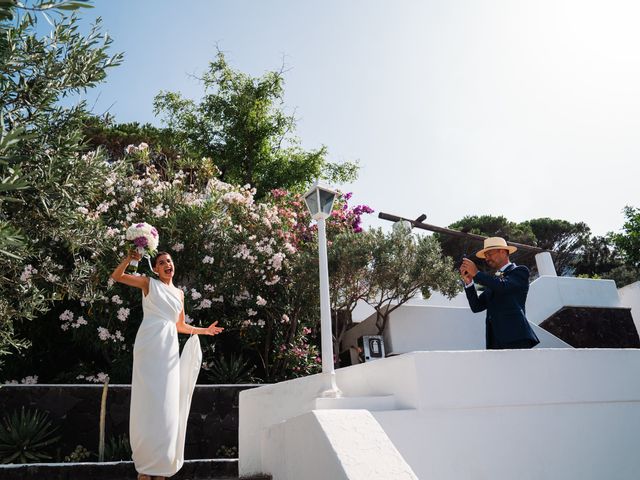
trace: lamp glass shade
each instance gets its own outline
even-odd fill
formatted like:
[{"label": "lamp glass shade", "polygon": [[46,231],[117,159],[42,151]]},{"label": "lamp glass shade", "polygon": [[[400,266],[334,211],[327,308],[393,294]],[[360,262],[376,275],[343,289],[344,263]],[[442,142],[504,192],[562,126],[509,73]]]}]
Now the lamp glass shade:
[{"label": "lamp glass shade", "polygon": [[336,196],[336,192],[330,188],[326,188],[316,183],[312,187],[305,195],[304,199],[312,217],[316,220],[329,217],[333,208],[333,204]]},{"label": "lamp glass shade", "polygon": [[312,216],[313,217],[319,213],[318,190],[314,189],[305,196],[305,202]]},{"label": "lamp glass shade", "polygon": [[319,211],[328,216],[330,215],[333,208],[334,198],[335,200],[335,195],[333,192],[321,189],[319,189]]}]

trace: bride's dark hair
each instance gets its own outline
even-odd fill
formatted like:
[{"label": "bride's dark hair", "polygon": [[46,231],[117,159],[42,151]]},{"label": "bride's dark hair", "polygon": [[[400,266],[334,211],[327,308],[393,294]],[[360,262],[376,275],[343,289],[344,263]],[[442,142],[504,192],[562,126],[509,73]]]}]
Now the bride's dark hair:
[{"label": "bride's dark hair", "polygon": [[165,251],[161,251],[161,252],[156,253],[156,255],[152,257],[151,262],[152,268],[155,268],[156,266],[157,261],[159,258],[160,257],[164,255],[168,255],[171,256],[170,253],[169,253]]}]

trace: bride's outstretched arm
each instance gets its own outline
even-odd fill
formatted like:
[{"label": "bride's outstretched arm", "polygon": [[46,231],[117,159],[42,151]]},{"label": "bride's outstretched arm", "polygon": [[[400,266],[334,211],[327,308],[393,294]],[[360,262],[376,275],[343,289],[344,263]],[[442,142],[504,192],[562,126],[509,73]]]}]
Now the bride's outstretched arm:
[{"label": "bride's outstretched arm", "polygon": [[134,251],[130,251],[123,259],[119,265],[115,268],[111,275],[111,278],[116,281],[133,287],[140,288],[146,294],[148,293],[149,285],[149,278],[145,276],[131,275],[124,273],[131,260],[140,260],[140,254]]},{"label": "bride's outstretched arm", "polygon": [[178,333],[188,334],[211,335],[216,335],[222,332],[225,329],[217,326],[217,321],[212,323],[209,327],[205,328],[198,327],[194,327],[187,324],[185,320],[184,301],[184,293],[182,294],[183,304],[183,308],[176,323],[176,326]]}]

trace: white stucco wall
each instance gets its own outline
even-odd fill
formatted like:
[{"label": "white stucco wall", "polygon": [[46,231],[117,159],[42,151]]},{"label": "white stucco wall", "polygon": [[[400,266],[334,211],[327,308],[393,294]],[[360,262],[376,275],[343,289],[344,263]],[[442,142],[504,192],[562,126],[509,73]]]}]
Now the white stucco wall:
[{"label": "white stucco wall", "polygon": [[484,314],[478,315],[473,313],[468,307],[455,307],[412,305],[403,305],[393,312],[393,320],[389,322],[385,337],[385,345],[389,353],[402,353],[421,350],[479,350],[485,348],[485,327]]},{"label": "white stucco wall", "polygon": [[[640,435],[640,350],[594,349],[542,349],[538,350],[438,352],[418,352],[337,370],[338,385],[348,397],[362,397],[365,405],[367,395],[394,395],[394,410],[375,411],[372,415],[419,478],[449,480],[485,478],[495,480],[554,478],[583,480],[588,479],[636,479],[640,468],[640,457],[636,452]],[[315,399],[326,386],[322,374],[241,392],[240,399],[240,472],[244,475],[266,471],[267,465],[280,461],[273,455],[288,456],[281,441],[274,437],[269,450],[263,450],[263,435],[275,425],[316,409]],[[314,450],[318,441],[299,430],[296,442]],[[354,443],[353,455],[358,455],[358,445]]]},{"label": "white stucco wall", "polygon": [[638,333],[640,334],[640,281],[639,281],[623,287],[618,290],[621,302],[625,307],[631,308],[631,313]]},{"label": "white stucco wall", "polygon": [[586,279],[571,277],[564,277],[542,276],[531,283],[526,305],[527,317],[529,321],[538,325],[562,308],[567,306],[582,307],[622,308],[615,282],[611,280],[604,280]]},{"label": "white stucco wall", "polygon": [[[485,349],[485,312],[473,313],[468,306],[462,307],[410,303],[401,306],[391,313],[387,327],[384,333],[386,355],[429,350],[476,350]],[[356,346],[359,336],[376,334],[375,314],[346,332],[342,345],[343,350],[350,346]],[[540,343],[537,348],[569,348],[569,345],[535,324],[530,324],[540,339]]]},{"label": "white stucco wall", "polygon": [[563,405],[491,408],[480,408],[472,410],[447,410],[412,412],[406,411],[376,412],[374,415],[402,453],[409,464],[414,465],[416,474],[422,479],[513,479],[524,480],[557,479],[568,480],[637,479],[640,465],[629,443],[639,441],[637,430],[640,425],[640,408],[636,405],[599,403],[595,405],[577,403]]},{"label": "white stucco wall", "polygon": [[[424,299],[419,293],[405,304],[410,305],[425,305],[434,306],[457,307],[461,307],[468,308],[468,303],[466,297],[463,292],[450,299],[435,290],[428,299]],[[361,322],[368,318],[376,311],[364,301],[359,301],[352,313],[353,321],[357,323]]]},{"label": "white stucco wall", "polygon": [[418,480],[416,476],[390,440],[382,428],[369,411],[363,410],[315,410],[277,424],[265,431],[262,448],[265,453],[265,470],[269,472],[275,480],[390,480]]},{"label": "white stucco wall", "polygon": [[[392,312],[384,335],[387,354],[429,350],[472,350],[485,348],[485,312],[475,314],[469,309],[465,294],[461,294],[450,300],[440,294],[434,293],[430,299],[416,298]],[[585,307],[618,308],[636,305],[636,314],[634,320],[638,329],[640,323],[638,311],[640,311],[640,282],[624,288],[618,291],[613,281],[550,276],[541,276],[531,283],[526,305],[527,317],[541,341],[537,348],[567,348],[569,345],[538,326],[556,312],[565,307]],[[372,314],[346,333],[341,349],[357,345],[357,339],[363,335],[376,334],[375,315]],[[623,295],[626,303],[621,302]],[[367,311],[363,308],[360,313]]]}]

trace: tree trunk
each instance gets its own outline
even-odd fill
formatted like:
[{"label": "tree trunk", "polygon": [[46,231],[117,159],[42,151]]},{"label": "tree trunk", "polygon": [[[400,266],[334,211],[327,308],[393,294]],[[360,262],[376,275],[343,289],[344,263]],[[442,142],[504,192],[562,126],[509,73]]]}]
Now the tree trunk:
[{"label": "tree trunk", "polygon": [[342,341],[346,332],[352,325],[352,312],[349,310],[342,310],[332,310],[331,314],[332,316],[332,325],[335,325],[335,335],[333,335],[333,350],[336,357],[336,368],[341,367],[340,357]]}]

